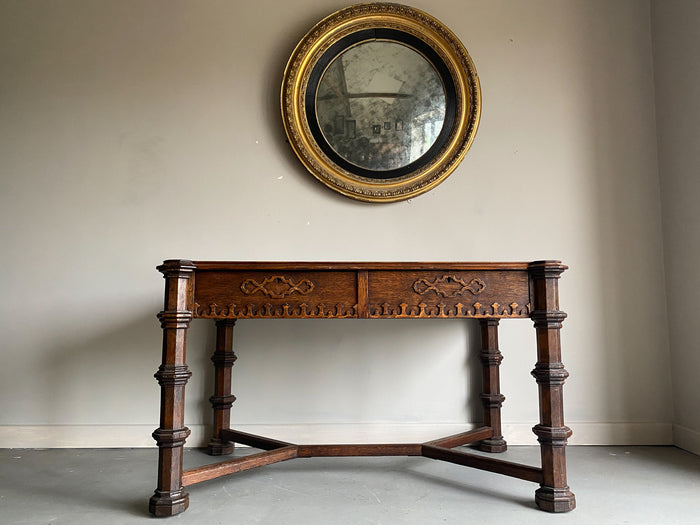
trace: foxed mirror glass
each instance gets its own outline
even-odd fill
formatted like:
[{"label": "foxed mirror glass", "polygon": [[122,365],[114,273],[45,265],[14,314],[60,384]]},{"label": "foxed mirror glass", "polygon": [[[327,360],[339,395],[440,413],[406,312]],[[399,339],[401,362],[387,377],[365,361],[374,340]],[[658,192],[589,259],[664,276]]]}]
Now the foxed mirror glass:
[{"label": "foxed mirror glass", "polygon": [[396,4],[373,3],[352,6],[323,19],[299,43],[288,63],[282,86],[282,114],[286,131],[295,153],[310,172],[329,187],[349,197],[375,202],[405,199],[429,190],[447,177],[461,161],[475,136],[481,110],[479,81],[468,53],[457,37],[436,19],[416,9]]},{"label": "foxed mirror glass", "polygon": [[[316,117],[324,139],[339,156],[354,165],[372,172],[383,172],[405,167],[421,158],[435,142],[443,128],[446,105],[445,89],[437,70],[424,56],[412,48],[389,40],[369,40],[351,47],[334,58],[321,76],[316,93]],[[376,173],[377,178],[383,178],[381,173]]]}]

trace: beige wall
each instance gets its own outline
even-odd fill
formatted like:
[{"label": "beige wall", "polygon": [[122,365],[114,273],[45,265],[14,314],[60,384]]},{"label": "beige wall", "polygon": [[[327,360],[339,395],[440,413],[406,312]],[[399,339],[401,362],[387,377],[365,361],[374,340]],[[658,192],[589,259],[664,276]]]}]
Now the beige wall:
[{"label": "beige wall", "polygon": [[[561,303],[569,315],[562,333],[565,364],[571,375],[565,390],[567,423],[575,430],[574,443],[670,443],[672,406],[655,131],[652,56],[648,5],[635,1],[491,1],[417,0],[410,2],[449,24],[470,51],[481,77],[484,105],[480,131],[465,161],[439,188],[409,201],[385,205],[359,203],[332,193],[306,173],[286,143],[277,102],[283,67],[296,42],[313,23],[348,2],[331,0],[185,1],[62,1],[1,2],[0,29],[0,182],[2,366],[0,370],[0,446],[152,446],[150,433],[157,424],[158,387],[152,375],[159,363],[160,336],[155,314],[161,307],[163,281],[154,266],[165,258],[271,260],[528,260],[558,257],[572,268],[562,278]],[[328,439],[371,438],[442,431],[478,418],[478,338],[473,325],[454,322],[251,322],[238,326],[234,419],[244,426],[285,424],[275,432],[303,437],[311,427]],[[512,321],[502,327],[504,415],[509,442],[535,443],[530,428],[537,418],[536,384],[529,374],[535,360],[532,323]],[[212,334],[208,324],[194,323],[188,361],[195,375],[188,388],[187,423],[196,431],[190,443],[199,443],[208,415]]]},{"label": "beige wall", "polygon": [[697,203],[700,199],[700,149],[697,142],[700,135],[700,65],[697,58],[697,50],[700,46],[700,3],[685,1],[654,1],[652,5],[652,18],[660,179],[662,192],[666,279],[668,294],[668,309],[675,408],[674,443],[700,454],[700,383],[697,378],[700,367],[700,344],[695,330],[697,301],[700,296],[700,207]]}]

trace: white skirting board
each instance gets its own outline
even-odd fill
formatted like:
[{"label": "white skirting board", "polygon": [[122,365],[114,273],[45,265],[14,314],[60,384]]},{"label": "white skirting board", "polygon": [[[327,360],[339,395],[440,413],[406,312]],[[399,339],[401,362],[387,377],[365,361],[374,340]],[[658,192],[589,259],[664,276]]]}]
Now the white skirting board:
[{"label": "white skirting board", "polygon": [[[379,423],[365,424],[320,424],[257,425],[233,425],[238,430],[300,444],[363,443],[418,443],[466,431],[479,425],[454,423],[420,424]],[[156,447],[151,434],[156,426],[146,425],[47,425],[43,426],[0,426],[0,448],[127,448]],[[568,422],[574,433],[569,441],[570,445],[675,445],[700,455],[700,433],[673,424],[650,422],[612,423]],[[509,445],[537,445],[536,437],[532,432],[532,424],[517,424],[507,423],[503,425],[504,437]],[[211,430],[208,425],[197,424],[188,426],[191,431],[186,447],[203,447],[208,443]]]},{"label": "white skirting board", "polygon": [[683,426],[674,424],[673,427],[673,441],[676,446],[683,449],[698,455],[700,455],[700,432],[688,428]]}]

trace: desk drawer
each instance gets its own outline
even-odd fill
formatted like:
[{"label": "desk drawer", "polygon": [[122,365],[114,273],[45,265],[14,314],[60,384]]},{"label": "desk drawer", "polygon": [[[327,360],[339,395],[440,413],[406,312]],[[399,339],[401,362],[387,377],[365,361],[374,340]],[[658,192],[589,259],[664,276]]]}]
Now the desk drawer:
[{"label": "desk drawer", "polygon": [[357,317],[357,273],[352,271],[273,271],[207,271],[197,272],[194,291],[195,299],[195,317],[206,318],[310,318]]},{"label": "desk drawer", "polygon": [[528,275],[526,271],[371,271],[368,278],[369,318],[443,318],[528,317],[530,312],[528,285]]}]

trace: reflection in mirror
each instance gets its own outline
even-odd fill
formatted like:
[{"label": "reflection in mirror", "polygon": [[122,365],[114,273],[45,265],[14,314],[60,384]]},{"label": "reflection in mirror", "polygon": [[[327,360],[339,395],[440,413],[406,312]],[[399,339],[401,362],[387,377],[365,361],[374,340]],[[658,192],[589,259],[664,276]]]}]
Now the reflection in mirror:
[{"label": "reflection in mirror", "polygon": [[316,113],[319,126],[325,139],[337,154],[352,164],[369,170],[382,171],[404,167],[424,155],[438,138],[444,124],[446,103],[445,89],[437,72],[431,63],[413,48],[395,42],[378,40],[360,43],[338,55],[329,65],[320,80],[316,96]]}]

